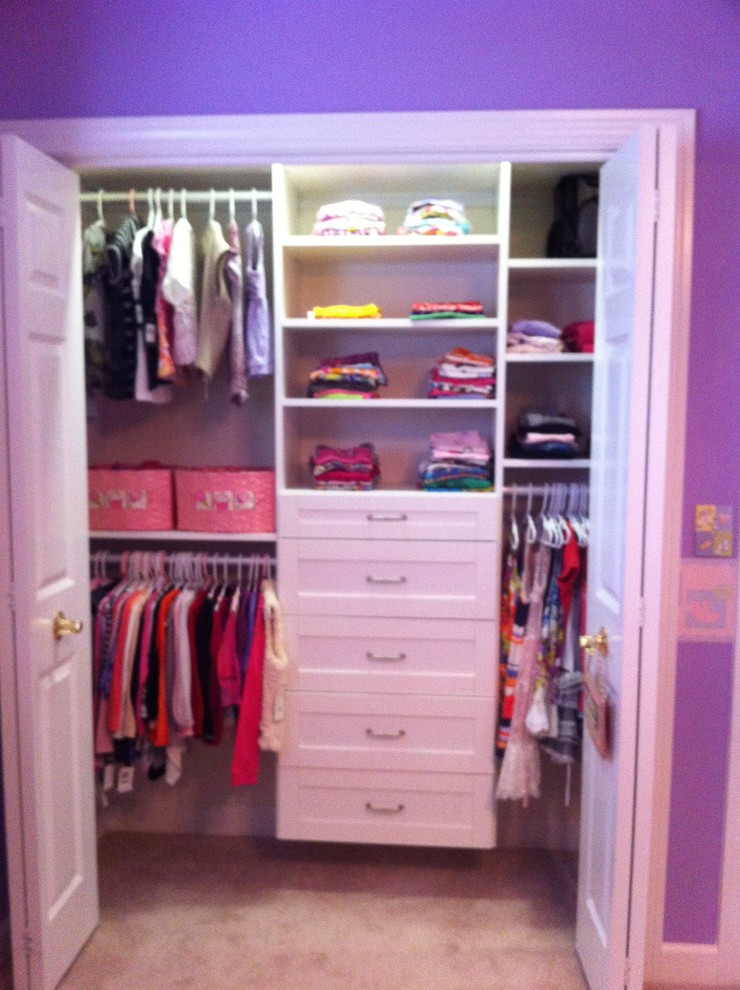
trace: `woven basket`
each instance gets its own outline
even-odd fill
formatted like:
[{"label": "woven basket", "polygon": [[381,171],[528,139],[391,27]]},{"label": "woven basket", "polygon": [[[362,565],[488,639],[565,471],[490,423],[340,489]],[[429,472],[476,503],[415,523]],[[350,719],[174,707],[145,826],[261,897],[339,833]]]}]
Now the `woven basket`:
[{"label": "woven basket", "polygon": [[275,477],[273,469],[259,468],[193,468],[174,470],[178,530],[202,532],[237,533],[273,533],[275,529]]},{"label": "woven basket", "polygon": [[174,526],[172,471],[168,468],[156,467],[92,467],[88,469],[89,526],[92,531],[108,530],[117,531],[149,531],[172,530]]}]

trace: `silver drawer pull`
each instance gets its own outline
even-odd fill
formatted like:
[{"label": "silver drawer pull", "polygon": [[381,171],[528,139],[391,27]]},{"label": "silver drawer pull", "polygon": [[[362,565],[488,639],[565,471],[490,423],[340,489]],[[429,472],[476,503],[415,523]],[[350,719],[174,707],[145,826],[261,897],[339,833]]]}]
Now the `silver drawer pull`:
[{"label": "silver drawer pull", "polygon": [[368,583],[384,585],[401,584],[405,583],[407,579],[405,576],[393,577],[388,577],[368,575],[366,579]]},{"label": "silver drawer pull", "polygon": [[383,739],[387,740],[390,739],[394,740],[403,738],[406,734],[405,730],[401,729],[394,733],[377,732],[371,728],[366,728],[366,734],[367,736],[374,739]]},{"label": "silver drawer pull", "polygon": [[369,661],[376,662],[400,662],[405,660],[407,655],[404,653],[400,653],[396,655],[384,655],[376,654],[370,651],[367,651],[366,656]]},{"label": "silver drawer pull", "polygon": [[394,807],[375,806],[370,802],[366,802],[365,806],[367,811],[374,814],[399,814],[405,810],[405,805],[401,803]]},{"label": "silver drawer pull", "polygon": [[382,521],[395,522],[406,521],[408,517],[406,513],[390,513],[386,514],[372,512],[367,514],[367,521]]}]

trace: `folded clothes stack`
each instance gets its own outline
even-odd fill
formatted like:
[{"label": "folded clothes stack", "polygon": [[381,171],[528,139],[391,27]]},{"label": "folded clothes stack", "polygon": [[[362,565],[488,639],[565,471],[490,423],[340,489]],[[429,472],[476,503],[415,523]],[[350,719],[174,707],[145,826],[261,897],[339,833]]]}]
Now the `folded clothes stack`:
[{"label": "folded clothes stack", "polygon": [[352,448],[337,448],[326,445],[317,445],[309,463],[316,488],[336,490],[371,490],[379,479],[380,473],[378,457],[372,444],[364,443]]},{"label": "folded clothes stack", "polygon": [[580,321],[571,323],[564,327],[562,333],[562,337],[564,344],[566,350],[570,352],[585,353],[593,353],[594,349],[594,320],[589,321]]},{"label": "folded clothes stack", "polygon": [[450,490],[459,491],[468,490],[489,491],[493,489],[492,472],[492,454],[490,448],[476,430],[447,433],[436,433],[431,435],[428,456],[419,464],[418,477],[419,487],[425,490]]},{"label": "folded clothes stack", "polygon": [[354,305],[338,304],[326,306],[315,306],[307,314],[308,318],[323,319],[377,319],[382,317],[382,312],[377,305],[371,303],[360,305]]},{"label": "folded clothes stack", "polygon": [[476,354],[460,346],[449,351],[437,361],[436,365],[430,372],[429,398],[456,398],[485,399],[493,397],[495,393],[495,362],[492,356]]},{"label": "folded clothes stack", "polygon": [[322,205],[317,212],[312,234],[319,236],[368,235],[383,235],[386,230],[383,210],[380,206],[353,199]]},{"label": "folded clothes stack", "polygon": [[507,353],[557,353],[563,351],[564,347],[562,340],[561,330],[556,326],[546,321],[521,319],[513,323],[509,329],[507,336]]},{"label": "folded clothes stack", "polygon": [[368,399],[377,397],[379,387],[387,385],[387,379],[379,361],[378,352],[365,352],[365,353],[325,358],[318,367],[311,371],[309,384],[307,393],[309,397],[328,399]]},{"label": "folded clothes stack", "polygon": [[454,302],[449,301],[437,302],[413,302],[410,314],[410,319],[415,321],[449,319],[479,319],[485,317],[482,305],[479,301],[470,300]]},{"label": "folded clothes stack", "polygon": [[436,235],[451,236],[470,233],[470,225],[465,215],[463,204],[450,199],[440,199],[431,197],[415,201],[409,206],[403,222],[397,229],[398,234]]},{"label": "folded clothes stack", "polygon": [[567,459],[578,455],[578,443],[582,433],[575,420],[569,417],[552,415],[536,412],[522,414],[519,418],[516,431],[511,439],[510,448],[513,457]]}]

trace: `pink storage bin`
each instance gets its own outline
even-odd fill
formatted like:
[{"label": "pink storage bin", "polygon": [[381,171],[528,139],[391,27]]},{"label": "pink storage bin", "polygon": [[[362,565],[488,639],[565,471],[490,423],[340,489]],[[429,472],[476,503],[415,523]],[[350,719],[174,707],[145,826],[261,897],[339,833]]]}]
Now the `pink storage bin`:
[{"label": "pink storage bin", "polygon": [[177,529],[185,531],[233,533],[271,533],[275,531],[275,475],[271,468],[195,468],[174,470],[177,513]]},{"label": "pink storage bin", "polygon": [[89,526],[91,530],[146,531],[173,530],[174,526],[173,483],[171,470],[158,465],[136,467],[116,466],[96,466],[88,469]]}]

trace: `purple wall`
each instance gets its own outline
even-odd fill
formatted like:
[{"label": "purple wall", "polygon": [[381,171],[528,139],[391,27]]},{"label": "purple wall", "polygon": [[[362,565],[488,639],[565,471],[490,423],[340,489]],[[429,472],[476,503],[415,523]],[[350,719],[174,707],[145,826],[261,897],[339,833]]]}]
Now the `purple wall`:
[{"label": "purple wall", "polygon": [[[737,507],[740,473],[736,442],[740,431],[737,273],[740,269],[737,166],[740,134],[738,52],[740,45],[740,5],[734,0],[654,0],[643,5],[581,0],[556,5],[542,0],[373,0],[282,0],[216,0],[200,5],[146,0],[73,0],[49,5],[48,0],[4,0],[0,7],[0,33],[6,53],[0,65],[0,118],[131,115],[485,109],[685,107],[698,109],[696,212],[686,470],[682,550],[690,555],[694,502],[717,502]],[[731,662],[716,663],[711,681],[702,675],[703,646],[681,646],[677,689],[679,720],[676,736],[667,904],[671,939],[712,943],[717,933],[717,889],[727,762],[727,718],[713,722],[714,699],[730,697]],[[677,820],[710,785],[714,803],[710,822],[703,816],[701,845],[683,841]],[[706,710],[713,732],[689,714]],[[693,695],[695,710],[683,703]]]}]

